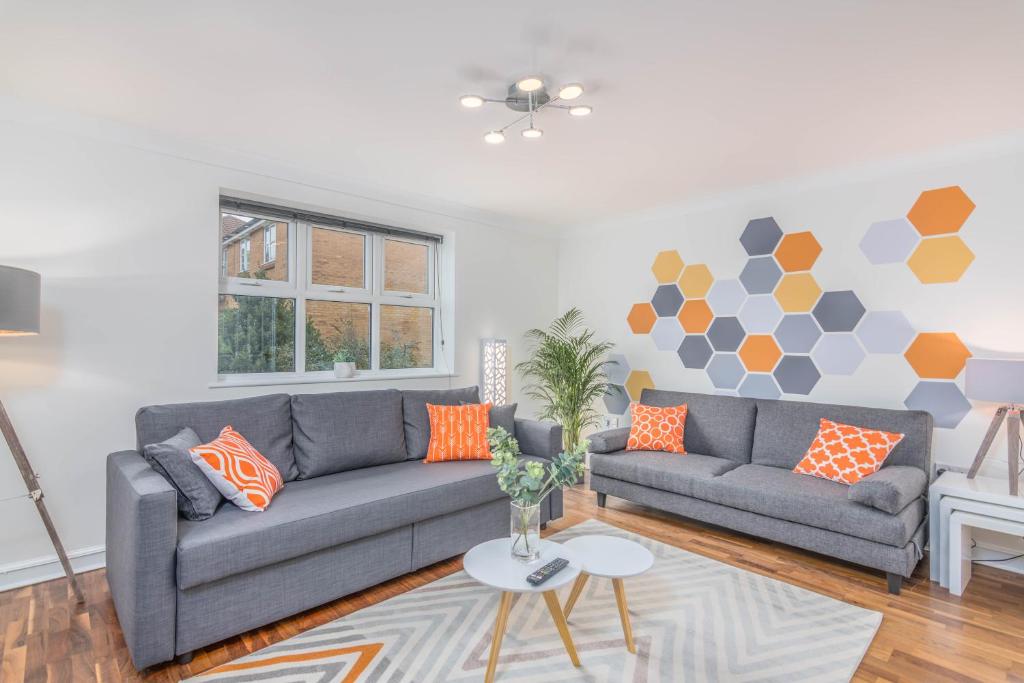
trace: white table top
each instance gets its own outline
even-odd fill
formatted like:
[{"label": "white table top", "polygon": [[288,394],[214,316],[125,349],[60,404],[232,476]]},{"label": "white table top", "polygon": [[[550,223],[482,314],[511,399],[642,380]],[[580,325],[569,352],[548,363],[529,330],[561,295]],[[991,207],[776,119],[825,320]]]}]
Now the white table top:
[{"label": "white table top", "polygon": [[935,480],[929,490],[937,497],[950,495],[956,497],[993,503],[1010,507],[1024,508],[1024,496],[1009,496],[1009,484],[1007,479],[1003,478],[983,477],[979,476],[974,479],[968,479],[966,474],[947,471]]},{"label": "white table top", "polygon": [[[502,538],[485,542],[474,547],[465,554],[463,561],[463,568],[469,576],[480,583],[507,592],[530,593],[539,593],[556,589],[571,582],[578,576],[582,567],[578,555],[564,545],[546,540],[540,540],[540,559],[534,563],[525,564],[511,557],[511,538]],[[559,557],[570,561],[567,566],[538,586],[527,583],[526,577],[552,560]]]},{"label": "white table top", "polygon": [[626,578],[644,573],[653,566],[654,558],[651,552],[636,542],[626,539],[603,535],[585,535],[568,540],[564,545],[578,554],[582,562],[584,571],[590,575],[607,578]]}]

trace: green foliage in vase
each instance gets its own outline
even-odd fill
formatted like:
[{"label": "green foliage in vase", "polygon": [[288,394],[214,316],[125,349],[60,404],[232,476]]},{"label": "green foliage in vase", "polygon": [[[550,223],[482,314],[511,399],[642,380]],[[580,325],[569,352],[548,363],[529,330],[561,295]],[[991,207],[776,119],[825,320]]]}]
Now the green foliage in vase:
[{"label": "green foliage in vase", "polygon": [[555,489],[574,485],[582,477],[584,470],[584,456],[587,445],[586,441],[579,442],[574,451],[559,453],[546,467],[543,463],[535,461],[522,461],[518,441],[502,427],[488,429],[487,434],[492,456],[492,466],[496,469],[499,486],[513,501],[522,506],[538,504]]}]

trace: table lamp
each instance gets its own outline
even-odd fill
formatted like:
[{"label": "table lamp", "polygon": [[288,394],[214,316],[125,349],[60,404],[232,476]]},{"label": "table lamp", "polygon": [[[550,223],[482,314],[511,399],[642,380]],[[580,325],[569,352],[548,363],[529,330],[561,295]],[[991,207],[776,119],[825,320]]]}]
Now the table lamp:
[{"label": "table lamp", "polygon": [[[0,265],[0,337],[36,335],[40,332],[40,276],[36,272]],[[28,490],[28,497],[33,500],[57,554],[78,603],[84,603],[84,598],[56,529],[44,503],[44,497],[37,478],[4,407],[0,401],[0,431],[4,436]]]},{"label": "table lamp", "polygon": [[1010,495],[1019,495],[1019,474],[1020,426],[1024,419],[1020,407],[1024,402],[1024,360],[1008,360],[969,358],[966,367],[965,395],[971,399],[1002,404],[997,410],[968,474],[969,480],[975,477],[1003,421],[1006,420],[1009,488]]}]

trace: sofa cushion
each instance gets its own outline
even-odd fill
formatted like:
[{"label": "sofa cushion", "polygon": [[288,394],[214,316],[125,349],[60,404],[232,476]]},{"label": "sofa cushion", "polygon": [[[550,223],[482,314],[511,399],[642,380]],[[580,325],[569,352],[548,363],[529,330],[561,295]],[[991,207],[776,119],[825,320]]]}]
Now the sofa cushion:
[{"label": "sofa cushion", "polygon": [[224,427],[230,425],[241,434],[263,455],[274,464],[286,482],[295,479],[298,473],[293,455],[291,405],[290,396],[285,393],[257,397],[210,402],[200,402],[147,406],[136,413],[137,450],[141,452],[145,444],[161,442],[173,436],[186,427],[192,428],[204,444],[217,438]]},{"label": "sofa cushion", "polygon": [[849,487],[848,498],[853,501],[865,505],[893,514],[897,513],[913,501],[925,495],[928,485],[928,475],[923,471],[915,467],[905,466],[891,466],[883,468]]},{"label": "sofa cushion", "polygon": [[679,454],[654,451],[632,451],[608,454],[592,454],[590,460],[591,473],[687,496],[694,496],[696,482],[713,478],[739,466],[735,461],[693,453]]},{"label": "sofa cushion", "polygon": [[664,407],[687,404],[687,412],[684,443],[686,451],[732,460],[741,463],[749,463],[753,438],[756,409],[756,403],[753,399],[684,392],[644,389],[640,400],[641,404]]},{"label": "sofa cushion", "polygon": [[478,386],[457,389],[441,390],[406,390],[402,392],[404,431],[408,459],[423,459],[426,455],[430,438],[429,419],[426,407],[428,403],[435,405],[459,405],[463,403],[480,404]]},{"label": "sofa cushion", "polygon": [[404,461],[406,457],[402,412],[402,396],[399,390],[389,389],[376,391],[360,391],[294,395],[291,399],[291,411],[294,430],[294,450],[299,480],[350,470]]},{"label": "sofa cushion", "polygon": [[212,516],[224,499],[218,490],[197,465],[193,463],[188,449],[200,445],[201,441],[192,429],[184,428],[174,436],[157,444],[146,444],[143,449],[143,456],[148,463],[176,489],[179,514],[186,519],[194,521],[202,521]]},{"label": "sofa cushion", "polygon": [[730,507],[840,533],[900,548],[907,543],[924,518],[925,506],[921,499],[909,504],[897,516],[848,500],[849,486],[823,479],[794,473],[782,468],[752,464],[741,466],[713,479],[698,483],[695,497]]}]

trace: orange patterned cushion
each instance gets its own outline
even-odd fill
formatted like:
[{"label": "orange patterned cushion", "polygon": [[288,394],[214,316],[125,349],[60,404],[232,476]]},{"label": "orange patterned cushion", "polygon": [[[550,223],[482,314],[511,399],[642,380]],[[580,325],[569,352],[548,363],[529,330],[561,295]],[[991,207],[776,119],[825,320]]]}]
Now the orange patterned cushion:
[{"label": "orange patterned cushion", "polygon": [[218,438],[211,442],[188,449],[191,459],[222,494],[238,507],[248,511],[262,511],[266,509],[274,495],[283,488],[283,479],[277,468],[261,454],[240,434],[229,425],[222,429]]},{"label": "orange patterned cushion", "polygon": [[877,471],[897,444],[904,438],[904,434],[886,432],[837,423],[823,418],[820,422],[819,430],[804,458],[795,467],[794,472],[818,477],[850,485]]},{"label": "orange patterned cushion", "polygon": [[685,423],[688,409],[686,404],[672,407],[658,407],[632,403],[630,407],[631,417],[631,425],[626,450],[662,451],[685,454],[684,439]]},{"label": "orange patterned cushion", "polygon": [[487,439],[487,431],[489,424],[490,403],[483,404],[467,404],[455,406],[426,404],[430,428],[430,438],[425,462],[434,462],[466,460],[491,460],[492,456]]}]

